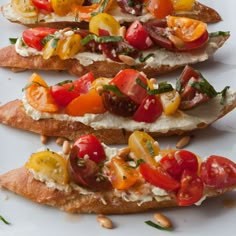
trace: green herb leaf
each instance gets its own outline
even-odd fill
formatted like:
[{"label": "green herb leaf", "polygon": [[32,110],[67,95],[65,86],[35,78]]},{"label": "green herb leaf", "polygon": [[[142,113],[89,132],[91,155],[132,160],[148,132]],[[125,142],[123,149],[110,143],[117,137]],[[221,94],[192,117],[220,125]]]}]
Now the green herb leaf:
[{"label": "green herb leaf", "polygon": [[119,42],[123,41],[123,38],[120,36],[98,36],[94,34],[90,34],[88,35],[84,38],[80,42],[82,46],[86,45],[88,43],[93,40],[98,43],[102,43],[115,42]]},{"label": "green herb leaf", "polygon": [[10,43],[12,44],[16,44],[18,38],[9,38]]},{"label": "green herb leaf", "polygon": [[174,229],[172,227],[168,227],[167,229],[167,227],[163,227],[157,224],[152,221],[148,220],[149,221],[145,221],[146,224],[157,229],[162,230],[172,231]]},{"label": "green herb leaf", "polygon": [[197,82],[193,81],[190,80],[189,82],[190,86],[191,86],[197,89],[201,92],[205,94],[211,98],[215,97],[218,93],[217,92],[214,88],[207,80],[202,77]]},{"label": "green herb leaf", "polygon": [[[141,163],[146,162],[142,159],[138,159],[135,166],[129,166],[129,168],[131,168],[135,169],[139,167]],[[129,159],[126,161],[135,161],[133,159]]]},{"label": "green herb leaf", "polygon": [[159,94],[167,92],[173,91],[173,89],[172,85],[166,82],[162,82],[158,84],[158,89],[149,90],[148,93],[148,94],[153,95]]},{"label": "green herb leaf", "polygon": [[98,13],[100,13],[104,12],[110,0],[103,0],[102,4],[98,11]]},{"label": "green herb leaf", "polygon": [[5,224],[10,225],[10,221],[9,223],[5,218],[0,215],[0,220],[5,223]]},{"label": "green herb leaf", "polygon": [[103,89],[108,90],[106,91],[110,91],[114,93],[119,96],[124,96],[124,95],[115,84],[105,84],[104,86],[103,84]]},{"label": "green herb leaf", "polygon": [[38,84],[37,85],[47,88],[46,87],[39,83],[34,81],[35,82],[31,82],[27,84],[26,85],[23,89],[22,87],[22,92],[23,92],[29,87],[34,84]]},{"label": "green herb leaf", "polygon": [[47,43],[49,41],[55,37],[55,35],[54,34],[51,34],[47,35],[47,36],[43,38],[41,42],[44,47]]},{"label": "green herb leaf", "polygon": [[224,36],[230,36],[230,31],[219,31],[215,32],[211,32],[209,35],[209,37],[213,37]]},{"label": "green herb leaf", "polygon": [[151,53],[144,57],[143,54],[144,53],[140,53],[139,57],[139,61],[142,63],[149,59],[150,57],[154,56],[154,53]]},{"label": "green herb leaf", "polygon": [[148,86],[149,85],[146,85],[138,76],[136,79],[136,83],[140,85],[142,87],[148,91],[150,90]]},{"label": "green herb leaf", "polygon": [[63,81],[58,83],[55,85],[63,86],[63,85],[68,83],[72,83],[72,80],[65,80]]},{"label": "green herb leaf", "polygon": [[152,144],[150,140],[147,140],[146,145],[148,150],[152,157],[156,156],[155,155],[154,148],[153,150]]},{"label": "green herb leaf", "polygon": [[224,99],[225,101],[227,90],[231,87],[227,86],[220,92],[218,93],[222,95],[222,96],[220,104],[223,105],[224,103]]}]

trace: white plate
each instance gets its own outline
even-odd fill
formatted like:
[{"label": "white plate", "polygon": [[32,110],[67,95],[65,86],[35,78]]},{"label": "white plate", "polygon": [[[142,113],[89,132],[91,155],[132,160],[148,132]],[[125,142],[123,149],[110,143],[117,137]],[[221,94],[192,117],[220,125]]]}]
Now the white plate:
[{"label": "white plate", "polygon": [[[96,215],[71,215],[50,207],[38,205],[32,202],[4,190],[0,190],[0,215],[3,215],[7,220],[11,222],[10,226],[0,222],[0,234],[6,236],[15,236],[70,235],[110,235],[111,232],[114,235],[179,235],[183,236],[202,235],[213,235],[217,236],[228,235],[235,235],[235,225],[236,211],[235,207],[231,208],[226,208],[223,203],[225,199],[235,199],[235,192],[231,193],[219,198],[210,200],[204,203],[199,207],[194,206],[192,207],[168,209],[160,211],[171,218],[175,226],[174,231],[170,232],[160,231],[146,225],[143,221],[152,220],[153,213],[138,214],[114,216],[110,217],[115,224],[116,228],[112,230],[107,230],[100,227],[96,221]],[[217,90],[221,90],[226,84],[236,89],[236,37],[235,12],[236,4],[234,0],[220,1],[201,0],[201,2],[213,7],[220,12],[224,20],[220,23],[209,25],[210,32],[216,30],[231,31],[231,37],[224,47],[212,58],[207,62],[194,67],[199,69],[208,80],[214,84]],[[196,132],[194,138],[188,147],[188,149],[204,157],[212,154],[226,156],[236,161],[236,112],[234,111],[210,127],[204,130]],[[42,146],[38,135],[28,133],[0,125],[0,148],[1,152],[0,159],[0,173],[3,173],[14,168],[22,166],[28,158],[31,153]],[[0,69],[0,104],[5,103],[16,98],[21,98],[22,94],[21,90],[24,86],[29,76],[33,72],[14,73],[6,69]],[[1,34],[0,47],[9,45],[9,38],[19,36],[24,27],[19,25],[15,25],[8,22],[0,15],[0,30]],[[50,84],[63,80],[71,78],[71,76],[65,73],[49,72],[51,73],[40,72],[44,79]],[[158,140],[163,148],[169,146],[174,147],[178,137],[162,138]],[[162,77],[166,79],[174,79],[181,73],[178,71]],[[47,145],[58,150],[54,139]],[[1,4],[8,1],[2,0]]]}]

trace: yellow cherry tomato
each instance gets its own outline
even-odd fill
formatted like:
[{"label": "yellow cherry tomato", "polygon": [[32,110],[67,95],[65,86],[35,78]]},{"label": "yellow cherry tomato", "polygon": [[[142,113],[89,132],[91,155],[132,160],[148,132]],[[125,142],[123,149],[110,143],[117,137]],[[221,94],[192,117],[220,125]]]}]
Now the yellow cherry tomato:
[{"label": "yellow cherry tomato", "polygon": [[68,14],[71,10],[71,6],[74,4],[82,5],[84,1],[85,0],[51,0],[51,4],[53,9],[56,14],[60,16],[64,16]]},{"label": "yellow cherry tomato", "polygon": [[56,41],[56,40],[57,39],[53,38],[49,40],[43,48],[42,52],[43,56],[44,59],[46,60],[50,58],[52,56],[56,55],[56,53],[57,49],[56,51],[57,46],[55,45]]},{"label": "yellow cherry tomato", "polygon": [[207,29],[207,25],[204,23],[200,21],[184,17],[168,16],[167,17],[167,24],[170,29],[174,31],[175,35],[181,39],[185,42],[191,42],[196,40],[202,36],[206,31]]},{"label": "yellow cherry tomato", "polygon": [[51,113],[56,112],[60,109],[59,108],[55,102],[49,90],[49,88],[47,84],[38,74],[35,73],[34,72],[28,81],[28,85],[27,83],[25,90],[26,99],[29,104],[30,105],[37,110],[43,112],[49,112]]},{"label": "yellow cherry tomato", "polygon": [[160,150],[158,142],[154,140],[151,136],[144,132],[138,131],[134,131],[130,136],[128,140],[128,145],[132,153],[133,152],[134,154],[138,161],[138,159],[142,159],[146,162],[152,166],[156,166],[158,164],[157,163],[154,158],[155,156],[159,154],[159,150]]},{"label": "yellow cherry tomato", "polygon": [[11,5],[13,9],[23,17],[30,18],[32,18],[37,17],[38,13],[38,10],[34,7],[36,6],[32,5],[31,0],[11,0]]},{"label": "yellow cherry tomato", "polygon": [[119,157],[115,157],[113,158],[112,158],[110,163],[109,168],[111,172],[111,181],[113,188],[121,190],[125,190],[129,188],[136,183],[136,182],[139,178],[139,174],[137,170],[133,168],[126,162],[120,158]]},{"label": "yellow cherry tomato", "polygon": [[106,13],[100,13],[92,17],[89,23],[89,31],[97,35],[99,35],[99,29],[102,29],[107,31],[111,34],[109,35],[118,35],[119,33],[120,25],[118,21],[112,16]]},{"label": "yellow cherry tomato", "polygon": [[176,12],[179,11],[191,11],[193,8],[195,1],[196,0],[172,0],[174,8],[174,9]]},{"label": "yellow cherry tomato", "polygon": [[73,34],[69,36],[64,36],[63,38],[58,41],[57,48],[57,55],[63,60],[71,58],[77,54],[82,48],[82,45],[80,44],[81,38],[82,37],[78,34]]},{"label": "yellow cherry tomato", "polygon": [[163,108],[165,115],[173,115],[177,110],[180,104],[180,100],[181,101],[179,93],[175,90],[172,90],[172,91],[160,94],[160,98]]},{"label": "yellow cherry tomato", "polygon": [[67,169],[67,162],[65,158],[54,152],[50,151],[40,151],[42,152],[33,153],[28,161],[25,165],[26,169],[30,169],[39,174],[40,174],[49,180],[52,180],[58,184],[65,185],[69,182],[69,175]]}]

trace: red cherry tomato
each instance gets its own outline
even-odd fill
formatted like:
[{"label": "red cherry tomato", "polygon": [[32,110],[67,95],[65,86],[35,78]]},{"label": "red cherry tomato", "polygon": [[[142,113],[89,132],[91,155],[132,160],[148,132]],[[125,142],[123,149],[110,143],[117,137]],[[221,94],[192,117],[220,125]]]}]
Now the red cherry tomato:
[{"label": "red cherry tomato", "polygon": [[121,71],[112,79],[113,80],[109,83],[114,84],[115,84],[123,94],[127,96],[133,101],[138,104],[141,104],[142,100],[146,97],[147,93],[147,90],[137,83],[137,79],[139,78],[142,82],[143,84],[147,85],[147,78],[138,71],[133,69],[126,69]]},{"label": "red cherry tomato", "polygon": [[157,166],[156,168],[151,167],[148,163],[144,163],[144,162],[140,164],[139,168],[140,172],[145,180],[155,186],[166,190],[173,190],[178,189],[180,185],[178,181],[171,177],[161,166]]},{"label": "red cherry tomato", "polygon": [[87,157],[91,160],[97,163],[99,163],[105,159],[106,157],[106,155],[103,147],[98,139],[93,135],[84,135],[74,141],[73,148],[74,146],[78,147],[79,151],[78,152],[78,157],[81,158],[87,158]]},{"label": "red cherry tomato", "polygon": [[172,1],[173,0],[145,0],[144,2],[146,3],[146,7],[149,12],[156,17],[156,18],[161,19],[169,15],[171,15],[174,11],[174,7]]},{"label": "red cherry tomato", "polygon": [[30,47],[37,49],[39,51],[41,51],[43,47],[42,41],[43,39],[44,38],[50,34],[53,34],[58,30],[56,29],[45,27],[34,27],[36,28],[31,28],[24,31],[22,37],[23,41]]},{"label": "red cherry tomato", "polygon": [[178,190],[177,197],[177,201],[179,206],[188,206],[193,204],[197,202],[202,198],[203,194],[204,187],[201,178],[196,175],[198,174],[195,174],[188,170],[184,170],[183,174],[182,175],[180,189]]},{"label": "red cherry tomato", "polygon": [[236,185],[236,163],[224,157],[212,155],[213,156],[208,157],[208,159],[201,164],[200,171],[200,176],[204,183],[206,185],[213,188],[225,188],[230,187]]},{"label": "red cherry tomato", "polygon": [[178,180],[181,178],[183,171],[187,169],[189,171],[194,174],[196,174],[198,169],[198,160],[195,154],[189,151],[183,150],[177,150],[177,151],[166,154],[160,161],[160,163],[165,170],[173,177]]},{"label": "red cherry tomato", "polygon": [[151,123],[155,121],[162,113],[163,112],[163,108],[160,100],[157,96],[153,95],[149,95],[145,97],[142,102],[133,116],[133,120],[140,122],[144,122]]},{"label": "red cherry tomato", "polygon": [[144,50],[152,46],[153,44],[153,43],[147,32],[140,22],[137,20],[130,25],[126,32],[125,38],[128,43],[134,47],[140,50]]},{"label": "red cherry tomato", "polygon": [[53,12],[53,10],[50,2],[48,1],[50,0],[32,0],[33,5],[40,10],[44,10],[48,12]]},{"label": "red cherry tomato", "polygon": [[70,102],[81,94],[87,93],[91,85],[94,80],[94,77],[92,73],[90,72],[72,82],[64,83],[60,83],[50,87],[50,92],[52,95],[57,104],[61,106],[67,106]]}]

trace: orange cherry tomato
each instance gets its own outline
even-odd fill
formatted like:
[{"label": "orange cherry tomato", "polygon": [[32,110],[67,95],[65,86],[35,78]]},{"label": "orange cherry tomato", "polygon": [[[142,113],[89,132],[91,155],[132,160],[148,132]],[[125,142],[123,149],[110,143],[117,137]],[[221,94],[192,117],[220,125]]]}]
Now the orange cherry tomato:
[{"label": "orange cherry tomato", "polygon": [[34,73],[30,78],[28,82],[28,84],[25,91],[26,97],[27,100],[30,105],[37,110],[43,112],[48,112],[53,113],[58,111],[59,109],[51,95],[49,88],[47,84],[38,74]]},{"label": "orange cherry tomato", "polygon": [[120,158],[116,157],[112,158],[112,159],[109,167],[111,172],[111,181],[113,188],[121,190],[123,190],[127,189],[136,183],[136,182],[139,178],[139,174],[137,170],[133,168],[127,163],[123,160]]},{"label": "orange cherry tomato", "polygon": [[207,30],[207,25],[204,23],[200,21],[184,17],[168,16],[167,19],[167,23],[168,27],[172,29],[174,31],[175,35],[181,39],[185,42],[192,42],[200,38]]},{"label": "orange cherry tomato", "polygon": [[65,113],[71,116],[82,116],[86,114],[86,113],[99,114],[103,113],[107,110],[104,107],[101,96],[99,95],[95,89],[91,89],[88,93],[84,94],[82,94],[78,97],[71,101],[67,106],[65,110]]},{"label": "orange cherry tomato", "polygon": [[[88,21],[92,18],[92,14],[98,12],[105,12],[109,9],[111,5],[113,0],[103,0],[98,3],[95,3],[91,5],[87,6],[83,6],[75,4],[72,5],[72,12],[78,17],[80,21]],[[105,7],[104,8],[104,9],[101,8]]]},{"label": "orange cherry tomato", "polygon": [[146,9],[154,16],[159,19],[161,19],[167,16],[172,14],[174,11],[174,7],[172,1],[173,0],[145,0],[146,5]]}]

